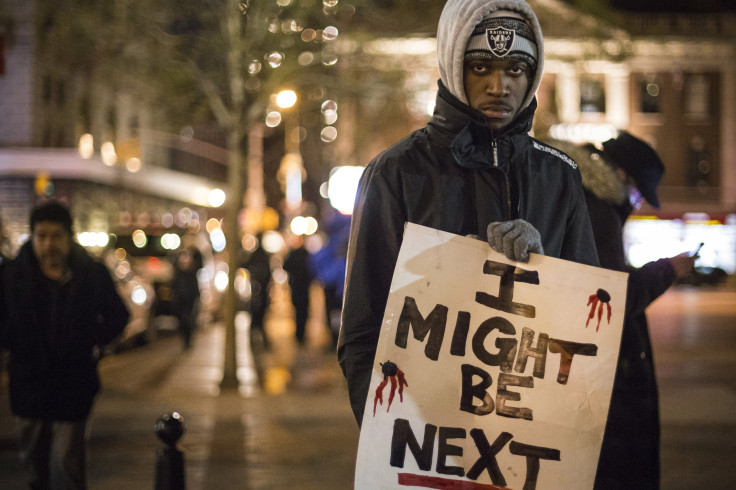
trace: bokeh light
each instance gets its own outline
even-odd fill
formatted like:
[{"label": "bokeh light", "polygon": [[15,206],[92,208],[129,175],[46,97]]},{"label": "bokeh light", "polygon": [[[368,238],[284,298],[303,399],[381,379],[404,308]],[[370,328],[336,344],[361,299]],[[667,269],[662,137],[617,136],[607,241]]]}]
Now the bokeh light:
[{"label": "bokeh light", "polygon": [[221,189],[212,189],[208,195],[208,201],[211,207],[218,207],[222,206],[225,202],[226,198],[225,192]]},{"label": "bokeh light", "polygon": [[90,133],[86,133],[81,136],[79,140],[78,149],[79,154],[82,158],[86,159],[90,159],[94,154],[94,142],[93,137]]},{"label": "bokeh light", "polygon": [[297,94],[293,90],[287,89],[288,90],[283,90],[277,94],[276,98],[276,102],[279,107],[284,109],[292,107],[296,104],[297,100]]},{"label": "bokeh light", "polygon": [[341,213],[348,215],[352,213],[359,180],[364,170],[363,166],[343,166],[339,167],[335,167],[331,173],[328,184],[328,195],[331,205]]},{"label": "bokeh light", "polygon": [[101,158],[103,163],[107,166],[112,166],[116,165],[117,161],[117,156],[113,142],[104,142],[101,146]]},{"label": "bokeh light", "polygon": [[137,229],[132,234],[132,240],[134,244],[137,248],[142,248],[146,246],[148,238],[143,230]]}]

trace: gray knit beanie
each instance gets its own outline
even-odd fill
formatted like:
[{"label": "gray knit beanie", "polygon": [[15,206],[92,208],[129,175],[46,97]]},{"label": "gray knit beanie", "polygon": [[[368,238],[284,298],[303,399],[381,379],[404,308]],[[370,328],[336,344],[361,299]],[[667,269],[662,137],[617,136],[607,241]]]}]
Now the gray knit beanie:
[{"label": "gray knit beanie", "polygon": [[515,16],[508,16],[505,11],[497,11],[481,21],[474,29],[468,41],[464,56],[464,61],[504,59],[508,58],[520,60],[529,64],[534,72],[537,65],[537,47],[533,32],[529,25],[522,19]]},{"label": "gray knit beanie", "polygon": [[[544,56],[544,45],[541,27],[535,13],[524,0],[447,0],[439,20],[437,36],[437,54],[441,81],[454,96],[464,103],[469,104],[464,89],[464,64],[467,48],[474,50],[475,43],[486,43],[483,50],[492,53],[489,43],[498,41],[501,50],[507,48],[517,56],[528,56],[527,61],[536,60],[528,94],[522,104],[521,109],[527,108],[533,99],[541,81]],[[513,27],[514,31],[513,39],[503,38],[509,34],[499,31],[495,40],[484,40],[482,35],[472,33],[489,30],[482,27],[484,20],[506,18],[524,20],[524,26],[519,22],[491,20],[492,29]]]}]

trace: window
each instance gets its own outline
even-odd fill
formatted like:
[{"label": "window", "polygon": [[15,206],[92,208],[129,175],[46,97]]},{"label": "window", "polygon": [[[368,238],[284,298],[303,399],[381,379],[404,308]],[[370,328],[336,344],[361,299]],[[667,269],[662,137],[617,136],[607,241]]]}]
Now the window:
[{"label": "window", "polygon": [[656,78],[652,77],[650,78],[644,78],[640,83],[640,105],[639,112],[649,114],[661,113],[660,107],[661,99],[660,100],[661,90],[661,86],[659,82]]},{"label": "window", "polygon": [[697,118],[707,118],[710,114],[710,80],[703,74],[691,74],[685,78],[684,97],[685,113],[689,116]]},{"label": "window", "polygon": [[599,79],[588,76],[581,79],[580,94],[580,113],[605,113],[605,94],[603,81]]}]

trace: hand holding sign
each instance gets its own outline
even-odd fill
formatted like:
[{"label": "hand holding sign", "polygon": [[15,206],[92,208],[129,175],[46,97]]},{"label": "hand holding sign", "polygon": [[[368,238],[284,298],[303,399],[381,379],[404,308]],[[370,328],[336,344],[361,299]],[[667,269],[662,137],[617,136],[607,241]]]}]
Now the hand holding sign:
[{"label": "hand holding sign", "polygon": [[488,225],[487,231],[488,241],[491,248],[497,252],[502,253],[511,260],[528,262],[530,253],[544,254],[540,235],[533,225],[522,219],[502,222],[494,222]]}]

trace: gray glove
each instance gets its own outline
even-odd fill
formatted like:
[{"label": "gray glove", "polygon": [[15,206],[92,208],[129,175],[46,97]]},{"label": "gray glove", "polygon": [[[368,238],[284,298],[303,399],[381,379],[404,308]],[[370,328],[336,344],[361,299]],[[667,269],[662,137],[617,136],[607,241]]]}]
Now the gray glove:
[{"label": "gray glove", "polygon": [[502,253],[511,260],[523,262],[528,262],[530,253],[544,254],[539,232],[527,221],[520,219],[502,222],[494,222],[488,225],[487,232],[489,244],[494,251]]}]

